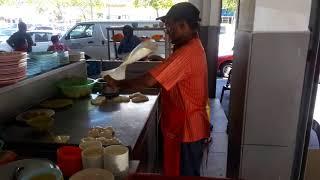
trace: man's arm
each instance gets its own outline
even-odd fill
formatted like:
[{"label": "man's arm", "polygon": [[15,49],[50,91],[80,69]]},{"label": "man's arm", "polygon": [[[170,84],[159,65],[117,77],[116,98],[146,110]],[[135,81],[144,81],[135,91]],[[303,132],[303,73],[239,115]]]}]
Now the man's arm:
[{"label": "man's arm", "polygon": [[117,89],[117,88],[124,89],[137,90],[141,90],[152,87],[155,87],[158,83],[155,78],[154,78],[148,73],[145,74],[135,79],[124,80],[120,80],[120,81],[115,80],[109,76],[105,76],[104,78],[105,80],[112,88]]},{"label": "man's arm", "polygon": [[28,34],[26,34],[26,39],[28,43],[28,52],[31,52],[32,51],[32,47],[34,43],[33,42],[32,37]]},{"label": "man's arm", "polygon": [[7,41],[7,42],[12,48],[14,45],[14,41],[16,34],[15,32],[13,35],[11,35]]}]

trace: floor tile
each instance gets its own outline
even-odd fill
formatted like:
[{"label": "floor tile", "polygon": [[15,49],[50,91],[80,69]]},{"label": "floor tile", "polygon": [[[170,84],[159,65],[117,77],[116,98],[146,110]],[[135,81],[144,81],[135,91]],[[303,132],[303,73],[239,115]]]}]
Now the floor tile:
[{"label": "floor tile", "polygon": [[203,167],[203,174],[201,175],[208,177],[225,177],[226,175],[226,170],[227,154],[225,153],[209,153],[207,165],[207,167],[205,163]]}]

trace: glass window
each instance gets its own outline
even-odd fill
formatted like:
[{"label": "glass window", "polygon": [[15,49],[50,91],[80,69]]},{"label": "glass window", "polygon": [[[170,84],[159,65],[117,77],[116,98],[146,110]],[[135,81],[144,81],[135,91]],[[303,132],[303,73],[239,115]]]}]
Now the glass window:
[{"label": "glass window", "polygon": [[93,35],[93,25],[79,25],[75,27],[70,33],[70,39],[74,39],[85,38],[92,37]]},{"label": "glass window", "polygon": [[52,34],[50,33],[40,32],[36,32],[35,34],[34,32],[35,42],[46,42],[50,41]]}]

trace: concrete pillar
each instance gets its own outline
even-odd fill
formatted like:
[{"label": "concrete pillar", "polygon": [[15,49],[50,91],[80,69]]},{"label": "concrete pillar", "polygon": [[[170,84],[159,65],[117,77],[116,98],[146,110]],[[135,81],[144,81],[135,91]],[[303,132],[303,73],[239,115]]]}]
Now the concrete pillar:
[{"label": "concrete pillar", "polygon": [[220,22],[221,0],[188,0],[193,4],[199,9],[201,13],[201,17],[200,38],[202,42],[206,52],[208,64],[208,78],[209,98],[215,98],[216,85],[217,65],[218,54],[219,40]]},{"label": "concrete pillar", "polygon": [[229,143],[228,154],[228,176],[238,176],[247,180],[286,180],[292,178],[300,109],[310,34],[308,28],[311,5],[311,0],[240,0],[239,21],[234,48],[235,59],[233,63],[232,78]]}]

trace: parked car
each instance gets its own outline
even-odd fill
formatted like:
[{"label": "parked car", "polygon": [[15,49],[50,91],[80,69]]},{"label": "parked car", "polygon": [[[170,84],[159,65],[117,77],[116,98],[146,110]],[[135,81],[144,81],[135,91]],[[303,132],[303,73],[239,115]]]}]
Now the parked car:
[{"label": "parked car", "polygon": [[229,55],[220,56],[218,57],[217,68],[218,71],[222,77],[228,77],[229,73],[232,68],[232,62],[234,58],[233,54]]},{"label": "parked car", "polygon": [[233,53],[234,42],[235,34],[235,29],[234,25],[226,24],[221,24],[219,39],[219,52],[217,66],[217,70],[222,77],[228,77],[229,73],[232,68],[232,61],[234,60]]},{"label": "parked car", "polygon": [[[121,27],[125,25],[131,25],[137,22],[132,21],[95,21],[93,22],[84,22],[78,23],[69,30],[62,37],[60,41],[66,45],[72,50],[85,52],[86,59],[107,59],[108,57],[107,43],[109,43],[107,37],[107,32],[106,27],[116,26]],[[152,31],[154,32],[146,31],[135,31],[139,37],[146,36],[150,37],[154,34],[158,34],[164,31]],[[147,26],[152,27],[154,23],[159,23],[159,21],[139,21],[137,26],[142,27]],[[113,47],[110,48],[111,52],[111,58],[114,58],[114,51],[113,44],[109,44]],[[163,50],[164,52],[164,45]],[[110,34],[111,37],[111,31]],[[120,32],[115,32],[118,33]]]},{"label": "parked car", "polygon": [[37,26],[33,29],[36,30],[47,30],[52,31],[55,29],[53,27],[47,26]]},{"label": "parked car", "polygon": [[32,48],[32,52],[40,52],[47,51],[48,48],[51,44],[52,46],[51,37],[52,35],[56,35],[57,33],[53,31],[39,30],[35,30],[33,31],[29,31],[26,33],[30,34],[34,43],[33,47]]},{"label": "parked car", "polygon": [[10,29],[4,28],[6,29],[0,29],[0,43],[6,41],[8,38],[9,40],[9,38],[12,34],[16,32],[16,30],[14,29]]}]

